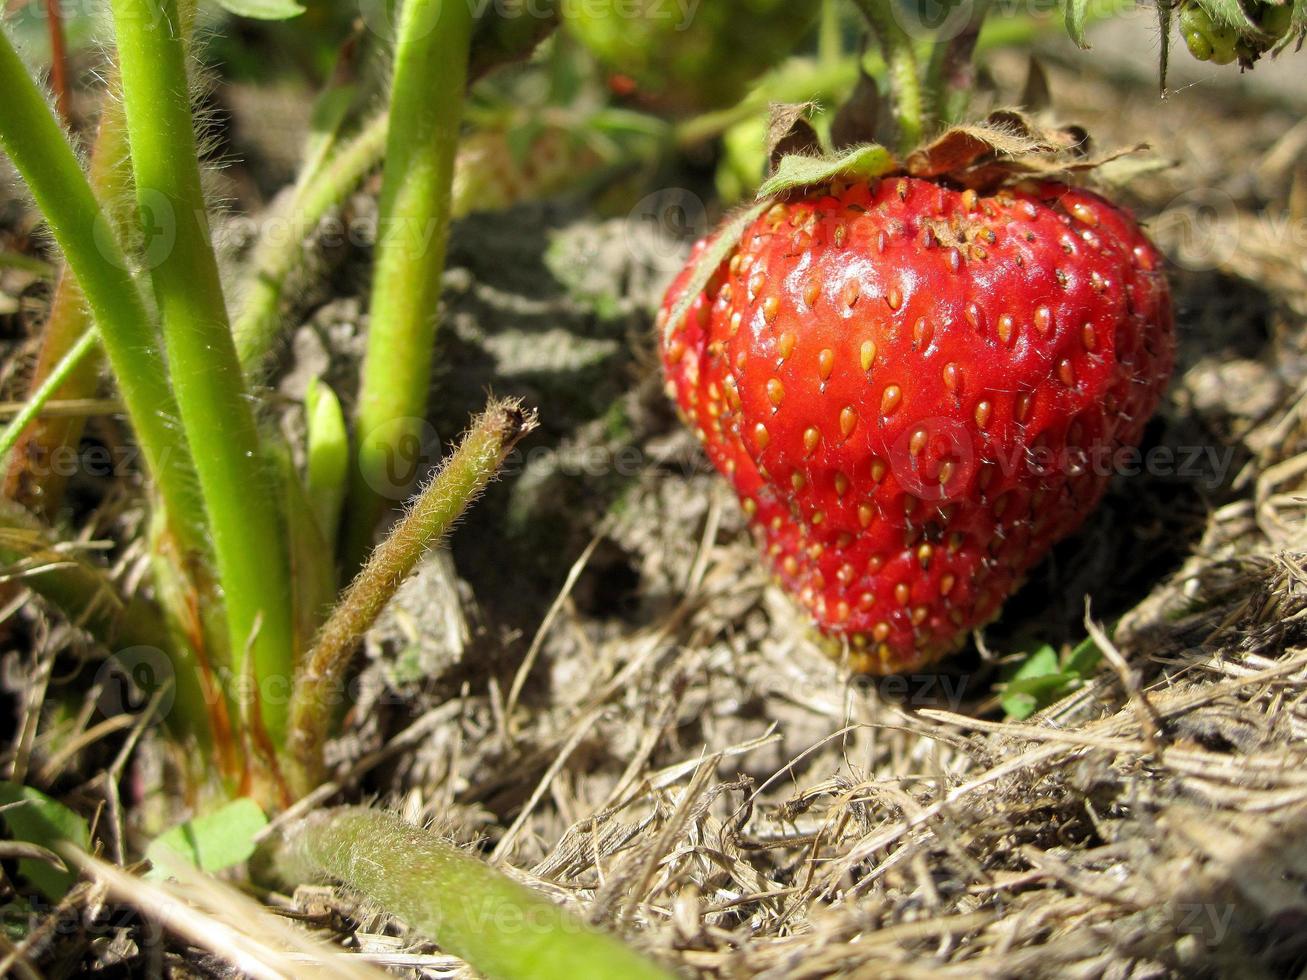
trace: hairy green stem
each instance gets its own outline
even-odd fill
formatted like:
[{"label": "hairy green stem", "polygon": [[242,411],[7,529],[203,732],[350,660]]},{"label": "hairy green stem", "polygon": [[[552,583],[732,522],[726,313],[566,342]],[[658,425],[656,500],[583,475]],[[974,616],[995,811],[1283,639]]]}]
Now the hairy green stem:
[{"label": "hairy green stem", "polygon": [[416,438],[425,413],[449,217],[450,194],[466,85],[473,5],[463,0],[409,0],[403,5],[397,42],[382,190],[379,205],[377,253],[371,295],[368,344],[357,412],[357,465],[353,473],[344,539],[346,568],[355,567],[368,552],[380,515],[406,488],[394,487],[387,467],[399,445]]},{"label": "hairy green stem", "polygon": [[593,927],[479,859],[429,831],[408,824],[393,814],[354,806],[316,812],[288,828],[276,856],[276,869],[289,885],[328,876],[371,899],[448,952],[467,961],[480,975],[496,980],[671,980],[672,974],[627,947],[616,938]]},{"label": "hairy green stem", "polygon": [[894,16],[894,0],[855,0],[867,19],[881,47],[887,68],[893,110],[898,128],[899,150],[905,154],[920,144],[925,125],[922,89],[918,61],[912,40]]},{"label": "hairy green stem", "polygon": [[968,20],[962,29],[948,38],[934,41],[927,67],[924,88],[925,111],[931,123],[948,124],[953,121],[960,107],[964,107],[974,85],[973,55],[990,6],[989,0],[973,0]]},{"label": "hairy green stem", "polygon": [[154,258],[151,273],[183,425],[196,451],[196,463],[226,607],[233,676],[255,679],[242,704],[246,723],[260,725],[275,746],[284,739],[287,706],[283,697],[259,698],[266,682],[289,680],[294,655],[287,558],[275,479],[263,455],[250,399],[233,342],[203,198],[186,60],[187,53],[177,0],[113,0],[112,5],[139,210],[167,232],[168,240],[153,239],[145,251]]},{"label": "hairy green stem", "polygon": [[177,407],[152,319],[130,273],[127,259],[68,142],[35,83],[30,78],[4,31],[0,35],[0,145],[23,177],[90,306],[158,494],[168,514],[171,529],[182,548],[200,554],[206,553],[204,513],[196,490],[195,473],[186,437],[176,429]]},{"label": "hairy green stem", "polygon": [[233,326],[240,361],[248,378],[257,376],[280,331],[282,294],[286,280],[301,260],[304,240],[330,210],[344,200],[381,161],[386,143],[387,113],[381,112],[366,122],[353,138],[341,142],[325,164],[292,192],[284,205],[277,208],[268,221],[269,232],[261,237],[252,255],[248,281]]},{"label": "hairy green stem", "polygon": [[464,438],[412,504],[406,515],[376,549],[343,595],[320,632],[296,680],[291,703],[291,736],[302,792],[317,784],[322,774],[322,749],[334,717],[345,672],[360,640],[420,560],[426,549],[440,539],[495,475],[508,451],[536,425],[535,417],[515,402],[494,402],[474,422]]}]

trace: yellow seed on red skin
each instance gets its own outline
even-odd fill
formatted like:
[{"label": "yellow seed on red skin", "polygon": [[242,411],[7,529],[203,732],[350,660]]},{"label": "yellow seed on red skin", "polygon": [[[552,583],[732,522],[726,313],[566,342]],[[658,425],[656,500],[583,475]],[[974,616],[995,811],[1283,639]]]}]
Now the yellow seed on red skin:
[{"label": "yellow seed on red skin", "polygon": [[828,348],[820,351],[818,355],[818,370],[820,378],[824,381],[829,379],[833,371],[835,360],[834,351]]},{"label": "yellow seed on red skin", "polygon": [[780,301],[778,297],[774,296],[769,296],[763,301],[762,308],[764,319],[769,323],[774,321],[779,314],[780,308]]},{"label": "yellow seed on red skin", "polygon": [[846,584],[852,580],[856,573],[856,571],[852,565],[848,563],[844,563],[837,572],[837,579],[841,582]]},{"label": "yellow seed on red skin", "polygon": [[841,472],[836,472],[834,478],[834,485],[837,495],[842,497],[847,491],[849,487],[849,481],[846,475]]},{"label": "yellow seed on red skin", "polygon": [[1092,324],[1086,322],[1082,328],[1082,343],[1086,350],[1093,353],[1097,347],[1097,334]]},{"label": "yellow seed on red skin", "polygon": [[825,513],[819,510],[812,514],[810,521],[813,526],[817,526],[824,522]]},{"label": "yellow seed on red skin", "polygon": [[1068,359],[1063,359],[1059,362],[1057,370],[1059,378],[1066,387],[1074,387],[1076,383],[1074,368],[1072,362]]},{"label": "yellow seed on red skin", "polygon": [[873,459],[870,472],[873,482],[879,483],[883,479],[887,472],[888,468],[885,462],[879,459]]},{"label": "yellow seed on red skin", "polygon": [[961,204],[966,211],[970,211],[975,209],[978,201],[978,196],[975,190],[968,188],[962,192],[961,199]]},{"label": "yellow seed on red skin", "polygon": [[[814,560],[820,557],[824,550],[824,546],[820,542],[816,542],[807,548],[807,554]],[[818,578],[821,573],[817,573]]]},{"label": "yellow seed on red skin", "polygon": [[956,393],[959,389],[961,384],[961,371],[956,363],[950,361],[943,369],[942,374],[943,382],[950,392]]},{"label": "yellow seed on red skin", "polygon": [[977,425],[983,429],[987,426],[992,412],[992,406],[990,402],[986,400],[978,402],[974,413],[974,417]]},{"label": "yellow seed on red skin", "polygon": [[875,624],[872,631],[872,635],[876,642],[883,642],[890,636],[890,627],[888,623],[882,621]]},{"label": "yellow seed on red skin", "polygon": [[730,336],[733,337],[738,333],[742,324],[742,314],[737,311],[732,314],[730,321]]},{"label": "yellow seed on red skin", "polygon": [[885,299],[887,304],[891,310],[896,311],[900,309],[903,302],[903,298],[901,293],[896,287],[891,287],[886,294]]},{"label": "yellow seed on red skin", "polygon": [[861,288],[860,283],[856,280],[849,280],[842,289],[841,294],[841,299],[844,306],[850,310],[855,307],[861,296]]},{"label": "yellow seed on red skin", "polygon": [[752,498],[745,498],[742,503],[742,507],[748,517],[752,517],[756,515],[757,509],[757,502]]},{"label": "yellow seed on red skin", "polygon": [[741,265],[742,257],[740,253],[736,252],[730,260],[728,268],[732,275],[736,275],[739,273]]},{"label": "yellow seed on red skin", "polygon": [[795,492],[800,492],[806,487],[806,479],[801,472],[796,471],[791,476],[791,484]]},{"label": "yellow seed on red skin", "polygon": [[1017,399],[1015,409],[1015,417],[1018,422],[1025,422],[1029,417],[1032,406],[1032,397],[1030,393],[1022,393]]},{"label": "yellow seed on red skin", "polygon": [[911,435],[909,445],[909,450],[912,456],[919,456],[925,448],[928,440],[928,433],[923,429],[917,429]]},{"label": "yellow seed on red skin", "polygon": [[938,479],[941,486],[948,485],[955,470],[955,463],[951,460],[945,460],[941,465],[939,470]]},{"label": "yellow seed on red skin", "polygon": [[1092,209],[1082,202],[1074,202],[1069,209],[1073,217],[1085,224],[1092,226],[1097,226],[1099,222],[1098,216]]},{"label": "yellow seed on red skin", "polygon": [[926,606],[916,606],[911,613],[911,618],[913,625],[920,625],[927,618],[929,611]]},{"label": "yellow seed on red skin", "polygon": [[838,224],[834,231],[834,243],[837,248],[842,248],[845,242],[847,235],[847,228],[842,224]]},{"label": "yellow seed on red skin", "polygon": [[1051,330],[1052,324],[1052,319],[1051,312],[1048,307],[1042,305],[1036,309],[1034,317],[1034,323],[1037,330],[1042,334],[1047,334]]},{"label": "yellow seed on red skin", "polygon": [[893,414],[900,404],[902,395],[901,389],[896,385],[890,385],[885,388],[882,396],[881,409],[882,415],[888,416]]},{"label": "yellow seed on red skin", "polygon": [[865,503],[859,505],[857,513],[859,521],[862,527],[868,527],[871,523],[874,517],[874,511],[870,505]]},{"label": "yellow seed on red skin", "polygon": [[803,438],[805,449],[808,453],[813,452],[817,447],[820,441],[820,432],[814,427],[810,427],[805,430]]},{"label": "yellow seed on red skin", "polygon": [[905,583],[899,583],[895,588],[895,599],[901,605],[906,605],[910,599],[910,587]]},{"label": "yellow seed on red skin", "polygon": [[884,555],[875,554],[869,557],[867,564],[867,570],[869,574],[874,575],[878,574],[882,569],[885,563]]},{"label": "yellow seed on red skin", "polygon": [[858,418],[855,410],[851,406],[847,406],[841,411],[839,423],[842,434],[847,438],[854,430],[857,424]]},{"label": "yellow seed on red skin", "polygon": [[1015,332],[1015,324],[1012,316],[1005,314],[1000,316],[997,325],[997,333],[1001,342],[1007,345],[1011,345]]},{"label": "yellow seed on red skin", "polygon": [[796,575],[798,571],[798,561],[794,556],[790,555],[785,558],[783,562],[783,568],[785,573],[790,576]]},{"label": "yellow seed on red skin", "polygon": [[780,336],[777,346],[778,355],[782,361],[788,359],[793,352],[796,342],[796,338],[793,333],[787,331]]},{"label": "yellow seed on red skin", "polygon": [[755,443],[759,451],[765,450],[769,444],[770,440],[770,434],[763,423],[757,423],[754,428],[754,437]]},{"label": "yellow seed on red skin", "polygon": [[923,565],[927,565],[930,561],[933,554],[933,547],[928,543],[922,543],[917,550],[917,555],[919,562]]},{"label": "yellow seed on red skin", "polygon": [[750,302],[754,302],[766,283],[766,276],[761,270],[751,275],[748,281],[748,298]]},{"label": "yellow seed on red skin", "polygon": [[766,395],[773,406],[778,409],[784,397],[784,388],[782,382],[776,378],[771,378],[766,383]]},{"label": "yellow seed on red skin", "polygon": [[805,285],[804,297],[806,305],[811,308],[815,306],[820,296],[820,283],[814,278]]},{"label": "yellow seed on red skin", "polygon": [[866,372],[870,370],[873,364],[877,351],[876,344],[872,340],[867,340],[862,343],[860,351],[860,364],[863,371]]},{"label": "yellow seed on red skin", "polygon": [[965,310],[965,315],[967,320],[974,329],[980,329],[980,312],[978,306],[974,303],[969,303]]},{"label": "yellow seed on red skin", "polygon": [[874,595],[869,592],[863,592],[859,597],[858,604],[859,608],[863,610],[871,608],[874,604]]},{"label": "yellow seed on red skin", "polygon": [[951,573],[947,573],[941,577],[939,589],[941,596],[947,596],[952,590],[956,581],[955,576]]},{"label": "yellow seed on red skin", "polygon": [[837,603],[833,612],[835,621],[840,622],[846,620],[849,616],[851,611],[847,602],[841,600]]},{"label": "yellow seed on red skin", "polygon": [[913,341],[915,346],[919,347],[928,346],[933,338],[933,326],[923,316],[916,321],[913,330]]}]

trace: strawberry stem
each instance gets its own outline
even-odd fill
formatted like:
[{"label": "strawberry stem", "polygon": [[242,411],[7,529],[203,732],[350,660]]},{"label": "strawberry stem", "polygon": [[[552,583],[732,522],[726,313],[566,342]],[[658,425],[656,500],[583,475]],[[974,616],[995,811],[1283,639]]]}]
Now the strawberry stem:
[{"label": "strawberry stem", "polygon": [[924,109],[921,80],[917,56],[912,40],[895,17],[892,0],[855,0],[867,19],[881,47],[886,62],[892,109],[897,123],[899,150],[905,154],[915,148],[921,141],[924,128]]}]

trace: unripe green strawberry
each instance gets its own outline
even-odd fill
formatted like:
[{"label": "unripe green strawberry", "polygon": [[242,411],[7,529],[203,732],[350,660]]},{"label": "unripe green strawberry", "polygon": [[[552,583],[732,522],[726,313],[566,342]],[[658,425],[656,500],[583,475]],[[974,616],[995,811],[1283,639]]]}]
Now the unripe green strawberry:
[{"label": "unripe green strawberry", "polygon": [[1172,370],[1174,343],[1170,296],[1159,255],[1127,213],[1091,193],[1048,182],[981,195],[921,179],[891,177],[810,191],[772,209],[752,223],[678,323],[672,319],[705,243],[668,292],[658,321],[668,388],[714,464],[732,481],[783,586],[803,604],[856,670],[883,673],[916,669],[959,647],[971,630],[987,622],[1054,543],[1077,528],[1105,492],[1116,449],[1137,444]]},{"label": "unripe green strawberry", "polygon": [[1223,65],[1234,61],[1239,37],[1232,29],[1217,26],[1207,12],[1198,5],[1189,5],[1182,10],[1179,17],[1180,31],[1190,52],[1199,61],[1209,61]]},{"label": "unripe green strawberry", "polygon": [[753,79],[790,53],[814,20],[819,4],[813,0],[702,0],[696,3],[677,0],[588,0],[561,5],[568,29],[609,69],[634,81],[641,95],[680,111],[699,111],[733,104],[744,95]]}]

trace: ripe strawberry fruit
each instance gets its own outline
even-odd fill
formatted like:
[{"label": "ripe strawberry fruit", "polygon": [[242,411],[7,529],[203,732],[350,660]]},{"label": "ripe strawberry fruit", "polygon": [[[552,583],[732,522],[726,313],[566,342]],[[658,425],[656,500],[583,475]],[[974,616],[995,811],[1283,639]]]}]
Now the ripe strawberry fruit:
[{"label": "ripe strawberry fruit", "polygon": [[1117,449],[1137,444],[1171,372],[1174,344],[1170,296],[1158,253],[1129,215],[1095,194],[1054,183],[1028,184],[984,195],[906,176],[816,189],[774,206],[750,225],[678,323],[672,316],[708,243],[702,242],[665,299],[658,323],[669,390],[718,469],[731,479],[778,575],[857,671],[888,673],[920,667],[958,648],[970,630],[988,621],[1055,542],[1077,528],[1103,495]]}]

